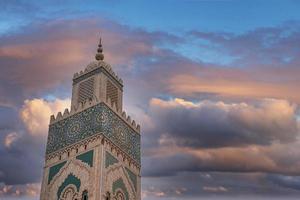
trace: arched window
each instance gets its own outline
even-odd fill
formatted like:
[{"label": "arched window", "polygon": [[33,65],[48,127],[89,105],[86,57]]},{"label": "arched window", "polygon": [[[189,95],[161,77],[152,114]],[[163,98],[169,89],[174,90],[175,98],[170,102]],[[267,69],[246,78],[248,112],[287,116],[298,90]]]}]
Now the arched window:
[{"label": "arched window", "polygon": [[84,190],[82,194],[82,200],[88,200],[88,191],[86,190]]}]

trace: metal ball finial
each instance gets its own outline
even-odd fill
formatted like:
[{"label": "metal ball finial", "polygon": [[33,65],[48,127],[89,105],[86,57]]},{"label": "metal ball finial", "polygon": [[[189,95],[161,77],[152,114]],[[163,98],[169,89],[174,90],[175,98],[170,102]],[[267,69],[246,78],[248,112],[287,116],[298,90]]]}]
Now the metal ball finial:
[{"label": "metal ball finial", "polygon": [[103,50],[102,45],[102,41],[100,36],[100,38],[99,43],[96,55],[96,57],[95,55],[96,60],[100,61],[98,60],[104,60]]}]

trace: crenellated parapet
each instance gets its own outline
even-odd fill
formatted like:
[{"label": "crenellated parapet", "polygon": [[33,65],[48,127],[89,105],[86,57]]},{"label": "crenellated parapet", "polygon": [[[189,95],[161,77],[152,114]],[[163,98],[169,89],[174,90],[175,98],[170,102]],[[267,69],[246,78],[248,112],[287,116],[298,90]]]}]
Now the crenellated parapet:
[{"label": "crenellated parapet", "polygon": [[[67,107],[64,111],[62,115],[62,112],[58,112],[55,118],[55,115],[51,115],[50,118],[50,125],[67,118],[77,113],[79,113],[97,104],[101,103],[95,96],[94,98],[87,100],[83,103],[80,103],[78,107],[74,106],[73,106],[70,111]],[[107,98],[109,99],[105,102],[101,102],[103,103],[109,107],[112,110],[129,126],[138,133],[140,133],[140,125],[135,122],[135,120],[132,120],[130,116],[125,113],[127,112],[119,110],[118,110],[115,103],[112,103],[110,98]]]}]

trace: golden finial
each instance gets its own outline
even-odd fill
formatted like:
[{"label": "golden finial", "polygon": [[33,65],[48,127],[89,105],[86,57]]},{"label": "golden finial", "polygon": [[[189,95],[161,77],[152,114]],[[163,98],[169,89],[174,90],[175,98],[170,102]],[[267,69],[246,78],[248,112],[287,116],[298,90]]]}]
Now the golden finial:
[{"label": "golden finial", "polygon": [[96,56],[95,55],[96,60],[100,61],[98,60],[104,60],[104,56],[102,52],[103,52],[102,44],[101,37],[100,38],[100,39],[97,51]]}]

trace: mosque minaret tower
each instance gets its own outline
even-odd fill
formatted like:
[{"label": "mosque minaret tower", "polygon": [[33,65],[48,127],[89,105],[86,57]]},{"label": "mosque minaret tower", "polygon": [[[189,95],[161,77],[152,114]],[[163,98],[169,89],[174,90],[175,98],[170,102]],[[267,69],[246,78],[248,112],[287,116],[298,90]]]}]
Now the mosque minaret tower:
[{"label": "mosque minaret tower", "polygon": [[140,126],[123,111],[122,96],[123,98],[123,81],[113,71],[110,65],[104,62],[103,47],[100,39],[97,52],[95,56],[96,60],[87,65],[84,70],[74,74],[73,81],[71,108],[70,110],[66,109],[63,113],[59,112],[56,117],[52,115],[50,120],[45,159],[40,199],[43,200],[141,200],[141,180],[140,171],[141,167],[140,148]]}]

